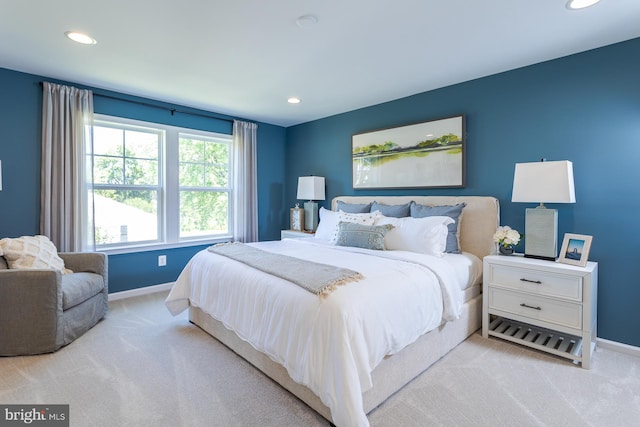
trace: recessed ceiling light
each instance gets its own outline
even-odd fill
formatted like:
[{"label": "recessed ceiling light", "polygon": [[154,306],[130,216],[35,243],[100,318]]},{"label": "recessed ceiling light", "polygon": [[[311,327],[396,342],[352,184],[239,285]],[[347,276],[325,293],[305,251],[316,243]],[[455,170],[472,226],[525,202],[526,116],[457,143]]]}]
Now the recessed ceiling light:
[{"label": "recessed ceiling light", "polygon": [[293,104],[297,104],[301,102],[301,100],[299,98],[295,97],[290,97],[287,101],[288,103]]},{"label": "recessed ceiling light", "polygon": [[84,44],[87,45],[92,45],[97,43],[97,41],[91,37],[85,34],[78,32],[72,31],[68,31],[66,32],[65,33],[66,37],[78,43]]},{"label": "recessed ceiling light", "polygon": [[567,9],[574,10],[581,9],[589,7],[599,2],[601,0],[569,0],[566,5]]},{"label": "recessed ceiling light", "polygon": [[314,15],[310,14],[306,14],[308,15],[303,15],[297,18],[296,21],[297,26],[301,28],[308,28],[312,27],[318,23],[318,17]]}]

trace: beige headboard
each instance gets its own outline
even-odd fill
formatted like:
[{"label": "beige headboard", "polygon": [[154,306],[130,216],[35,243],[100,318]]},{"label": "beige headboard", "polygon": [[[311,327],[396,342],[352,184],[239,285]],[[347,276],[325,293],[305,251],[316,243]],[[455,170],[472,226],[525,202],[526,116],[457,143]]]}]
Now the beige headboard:
[{"label": "beige headboard", "polygon": [[460,222],[460,244],[462,251],[473,253],[481,259],[485,256],[496,253],[496,245],[493,241],[493,236],[499,224],[499,202],[496,198],[488,196],[340,196],[332,199],[332,210],[336,210],[338,201],[349,203],[365,204],[374,201],[388,205],[395,205],[407,203],[413,201],[419,204],[431,206],[454,205],[462,203],[466,203]]}]

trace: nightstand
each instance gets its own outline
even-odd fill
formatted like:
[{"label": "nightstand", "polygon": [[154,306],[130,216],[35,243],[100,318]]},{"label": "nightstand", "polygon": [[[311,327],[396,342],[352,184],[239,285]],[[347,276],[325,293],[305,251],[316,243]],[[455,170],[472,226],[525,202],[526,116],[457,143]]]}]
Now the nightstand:
[{"label": "nightstand", "polygon": [[486,256],[483,261],[483,307],[482,330],[483,337],[493,336],[570,359],[581,364],[583,368],[590,369],[591,357],[596,345],[597,321],[597,298],[598,264],[590,261],[586,267],[581,267],[519,256]]},{"label": "nightstand", "polygon": [[310,232],[299,231],[293,230],[281,230],[281,239],[288,238],[307,238],[314,237],[316,233]]}]

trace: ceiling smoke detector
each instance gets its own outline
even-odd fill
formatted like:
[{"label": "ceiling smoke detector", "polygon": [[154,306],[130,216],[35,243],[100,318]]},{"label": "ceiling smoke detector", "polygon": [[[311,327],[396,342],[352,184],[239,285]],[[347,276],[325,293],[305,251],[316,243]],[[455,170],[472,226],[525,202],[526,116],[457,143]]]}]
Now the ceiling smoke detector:
[{"label": "ceiling smoke detector", "polygon": [[310,28],[314,26],[318,23],[318,17],[312,14],[306,14],[308,15],[303,15],[297,18],[296,21],[296,25],[301,28]]}]

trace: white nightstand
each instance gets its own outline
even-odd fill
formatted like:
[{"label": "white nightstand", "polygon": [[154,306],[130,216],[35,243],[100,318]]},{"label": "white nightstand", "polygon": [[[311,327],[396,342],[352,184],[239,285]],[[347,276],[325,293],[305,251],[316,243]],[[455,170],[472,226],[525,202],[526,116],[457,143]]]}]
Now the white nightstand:
[{"label": "white nightstand", "polygon": [[307,238],[314,237],[315,233],[292,230],[281,230],[281,239],[288,238]]},{"label": "white nightstand", "polygon": [[497,255],[484,257],[483,290],[483,308],[482,331],[483,337],[494,336],[574,360],[581,363],[583,368],[589,369],[592,354],[595,348],[597,328],[597,298],[598,264],[590,261],[586,267],[581,267],[518,256],[501,256]]}]

